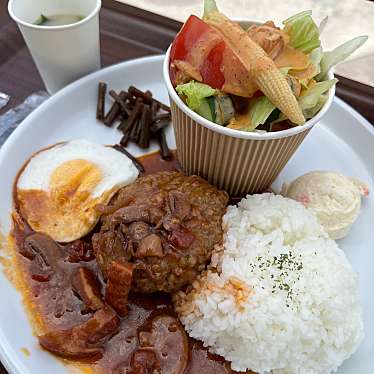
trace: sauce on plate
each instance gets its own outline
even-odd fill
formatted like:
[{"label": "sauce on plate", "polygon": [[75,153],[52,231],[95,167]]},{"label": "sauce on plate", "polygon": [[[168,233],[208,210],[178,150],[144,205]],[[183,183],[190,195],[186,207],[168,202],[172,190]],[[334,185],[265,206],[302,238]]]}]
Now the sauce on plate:
[{"label": "sauce on plate", "polygon": [[[92,250],[91,239],[92,233],[78,241],[62,245],[57,244],[62,254],[54,260],[53,277],[49,282],[35,274],[35,268],[32,261],[23,254],[25,238],[34,233],[24,221],[17,210],[17,201],[15,201],[14,226],[12,235],[16,241],[18,270],[24,280],[23,295],[29,310],[32,314],[33,326],[37,335],[53,330],[67,330],[90,319],[92,314],[85,311],[84,304],[74,291],[72,284],[73,274],[81,267],[90,269],[96,276],[102,286],[104,285],[102,277]],[[139,333],[150,331],[152,323],[157,317],[164,316],[176,317],[170,296],[164,293],[144,294],[130,293],[128,303],[128,314],[121,319],[118,331],[105,342],[102,357],[98,360],[90,364],[94,372],[119,374],[130,373],[134,353],[141,347]],[[197,373],[211,374],[216,373],[220,374],[233,373],[228,362],[219,356],[210,354],[198,341],[188,337],[188,364],[184,373],[190,374]],[[139,158],[145,169],[144,175],[163,170],[181,170],[174,154],[173,160],[163,161],[157,152]]]}]

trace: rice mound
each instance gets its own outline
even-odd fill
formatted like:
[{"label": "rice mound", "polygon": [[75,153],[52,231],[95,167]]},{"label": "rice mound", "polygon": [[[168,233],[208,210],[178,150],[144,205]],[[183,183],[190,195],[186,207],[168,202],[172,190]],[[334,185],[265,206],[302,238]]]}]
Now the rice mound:
[{"label": "rice mound", "polygon": [[191,337],[201,340],[211,352],[221,355],[231,362],[231,369],[241,371],[252,370],[258,373],[287,374],[310,374],[329,373],[334,370],[356,350],[363,338],[363,328],[362,313],[358,298],[357,278],[343,251],[329,237],[312,212],[296,201],[272,194],[249,195],[236,206],[230,206],[223,219],[223,226],[225,233],[223,247],[217,249],[209,269],[200,276],[187,291],[175,294],[173,300],[180,319]]}]

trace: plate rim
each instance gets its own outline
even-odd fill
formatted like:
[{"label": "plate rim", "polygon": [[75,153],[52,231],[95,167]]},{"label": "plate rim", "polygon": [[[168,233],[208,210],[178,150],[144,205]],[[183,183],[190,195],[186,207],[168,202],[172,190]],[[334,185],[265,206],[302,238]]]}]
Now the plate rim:
[{"label": "plate rim", "polygon": [[[0,148],[0,164],[2,163],[5,156],[16,143],[19,137],[28,127],[32,125],[34,118],[38,116],[40,112],[52,105],[70,92],[86,82],[96,78],[106,73],[117,70],[125,69],[129,66],[146,63],[153,63],[161,62],[164,58],[165,54],[158,54],[156,55],[146,56],[125,61],[108,66],[81,78],[68,85],[50,97],[23,120],[17,127]],[[21,374],[30,373],[22,362],[4,334],[0,327],[0,359],[9,374]],[[341,99],[335,96],[333,100],[337,106],[341,108],[344,112],[353,116],[365,129],[374,139],[374,126],[358,112],[348,104]]]},{"label": "plate rim", "polygon": [[62,97],[81,85],[106,72],[124,68],[128,66],[140,64],[147,62],[155,62],[162,61],[165,55],[163,54],[157,54],[124,61],[101,69],[87,75],[71,83],[52,95],[26,117],[15,129],[1,146],[0,151],[0,163],[1,163],[5,153],[7,153],[8,149],[15,143],[20,135],[32,122],[35,116],[38,116],[40,112],[52,105]]}]

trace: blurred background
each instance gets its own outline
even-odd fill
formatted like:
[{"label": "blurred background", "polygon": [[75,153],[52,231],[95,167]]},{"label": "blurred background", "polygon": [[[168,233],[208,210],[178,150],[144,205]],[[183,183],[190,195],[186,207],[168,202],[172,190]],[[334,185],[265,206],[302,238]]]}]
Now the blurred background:
[{"label": "blurred background", "polygon": [[[327,50],[332,48],[355,36],[368,35],[369,39],[350,59],[336,67],[336,73],[340,75],[374,87],[374,2],[361,0],[289,0],[285,1],[279,0],[218,0],[219,7],[227,16],[239,19],[250,19],[264,21],[271,19],[280,25],[283,20],[300,11],[309,9],[313,10],[313,15],[316,21],[320,22],[326,15],[330,18],[322,36],[323,46]],[[202,0],[119,0],[127,4],[184,22],[190,14],[202,15]]]},{"label": "blurred background", "polygon": [[[331,49],[352,38],[362,35],[369,35],[368,41],[345,62],[340,64],[335,70],[340,82],[337,86],[337,96],[347,102],[374,124],[374,1],[360,0],[217,0],[221,10],[230,18],[263,21],[273,19],[279,26],[283,20],[301,11],[311,9],[315,20],[318,24],[325,16],[329,16],[329,21],[322,35],[322,43],[325,51]],[[185,20],[191,13],[202,16],[203,0],[102,0],[103,5],[100,17],[101,59],[103,67],[133,58],[164,53]],[[16,24],[9,17],[7,9],[8,0],[0,0],[0,116],[21,104],[28,109],[13,123],[15,127],[25,116],[45,99],[44,85]],[[36,97],[40,101],[29,103],[30,98],[36,98],[33,94],[38,92],[43,94]],[[1,117],[0,119],[0,144],[1,140]]]}]

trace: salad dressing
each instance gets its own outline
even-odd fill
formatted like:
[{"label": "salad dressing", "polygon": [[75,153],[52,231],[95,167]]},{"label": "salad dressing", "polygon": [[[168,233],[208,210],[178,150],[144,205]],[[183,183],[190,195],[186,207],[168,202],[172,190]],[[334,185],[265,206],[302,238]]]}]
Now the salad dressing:
[{"label": "salad dressing", "polygon": [[[232,54],[226,49],[223,54],[223,58],[222,65],[223,71],[225,78],[225,82],[222,88],[222,90],[226,92],[230,92],[238,96],[245,97],[252,97],[258,88],[250,72],[247,70],[238,62],[233,63],[232,58]],[[233,57],[238,60],[237,56]]]},{"label": "salad dressing", "polygon": [[200,65],[205,60],[212,49],[221,39],[216,32],[210,30],[204,34],[201,38],[199,38],[195,45],[193,45],[189,53],[187,58],[192,64],[196,64]]},{"label": "salad dressing", "polygon": [[275,62],[278,68],[285,67],[294,69],[301,70],[305,69],[309,64],[309,57],[302,52],[290,46],[285,46],[280,54],[275,58]]},{"label": "salad dressing", "polygon": [[[278,123],[282,123],[281,129],[303,125],[308,120],[312,118],[323,108],[329,95],[329,91],[336,83],[337,79],[329,79],[329,72],[332,67],[350,55],[367,40],[366,36],[358,37],[347,42],[331,51],[324,52],[321,45],[320,34],[322,30],[312,18],[312,11],[301,12],[283,21],[283,25],[278,28],[272,20],[246,29],[219,12],[214,0],[206,0],[202,19],[191,15],[173,42],[170,54],[170,78],[177,92],[189,108],[206,119],[220,125],[251,131],[258,129],[264,131],[271,131],[275,128],[279,129]],[[248,121],[238,113],[235,104],[239,97],[246,98],[250,109]]]},{"label": "salad dressing", "polygon": [[200,37],[188,52],[184,60],[175,60],[174,63],[175,65],[183,74],[193,78],[195,80],[200,81],[203,79],[199,70],[204,61],[214,46],[218,43],[220,39],[215,32],[209,31]]}]

